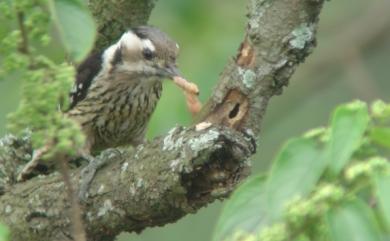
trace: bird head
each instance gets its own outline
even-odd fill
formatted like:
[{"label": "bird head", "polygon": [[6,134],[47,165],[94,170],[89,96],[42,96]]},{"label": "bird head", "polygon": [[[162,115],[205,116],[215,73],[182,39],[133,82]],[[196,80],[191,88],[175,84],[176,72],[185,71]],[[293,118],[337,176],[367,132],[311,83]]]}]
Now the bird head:
[{"label": "bird head", "polygon": [[103,52],[103,68],[109,68],[116,69],[116,71],[144,76],[174,79],[176,77],[181,76],[177,68],[176,59],[179,52],[179,45],[166,34],[157,28],[150,26],[140,26],[124,33],[121,37],[118,42],[112,45]]}]

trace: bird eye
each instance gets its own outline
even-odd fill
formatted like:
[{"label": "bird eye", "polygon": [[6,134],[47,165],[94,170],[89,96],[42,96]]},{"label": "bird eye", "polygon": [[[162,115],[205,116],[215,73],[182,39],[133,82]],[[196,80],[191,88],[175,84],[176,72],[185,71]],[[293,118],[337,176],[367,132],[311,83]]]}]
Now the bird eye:
[{"label": "bird eye", "polygon": [[143,55],[145,59],[150,60],[154,58],[155,56],[154,52],[148,48],[145,48],[143,51]]}]

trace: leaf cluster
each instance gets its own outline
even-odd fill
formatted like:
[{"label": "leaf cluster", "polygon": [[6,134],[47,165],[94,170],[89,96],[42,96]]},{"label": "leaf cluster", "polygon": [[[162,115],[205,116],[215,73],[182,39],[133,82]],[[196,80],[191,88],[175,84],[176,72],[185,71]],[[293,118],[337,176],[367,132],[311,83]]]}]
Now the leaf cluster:
[{"label": "leaf cluster", "polygon": [[[22,81],[22,88],[20,101],[18,109],[9,115],[9,129],[15,133],[21,133],[26,127],[32,131],[33,147],[37,149],[46,146],[50,146],[47,157],[59,154],[74,155],[83,144],[84,138],[78,125],[64,116],[63,111],[67,109],[68,103],[68,94],[74,82],[75,74],[75,67],[71,64],[81,61],[88,53],[93,45],[96,31],[94,22],[92,17],[83,1],[79,0],[19,0],[15,1],[1,1],[0,8],[2,13],[0,19],[8,23],[7,35],[1,40],[0,51],[2,58],[0,58],[1,70],[0,75],[6,80],[16,79]],[[60,49],[65,52],[69,61],[56,61],[50,54],[50,50],[54,48]]]},{"label": "leaf cluster", "polygon": [[326,240],[342,241],[347,240],[377,241],[389,236],[390,228],[390,164],[387,158],[389,153],[390,145],[390,105],[380,101],[375,102],[370,109],[360,100],[337,107],[332,116],[329,127],[324,127],[312,130],[300,137],[291,139],[284,145],[275,159],[269,172],[264,175],[255,176],[240,186],[227,203],[220,217],[213,240],[245,241]]}]

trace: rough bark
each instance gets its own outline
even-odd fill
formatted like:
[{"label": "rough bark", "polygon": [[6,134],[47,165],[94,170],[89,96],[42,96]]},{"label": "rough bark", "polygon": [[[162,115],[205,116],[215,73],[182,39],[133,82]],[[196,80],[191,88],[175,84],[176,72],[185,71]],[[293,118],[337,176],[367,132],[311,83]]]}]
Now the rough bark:
[{"label": "rough bark", "polygon": [[[248,159],[255,151],[256,145],[254,138],[259,135],[261,123],[269,100],[274,94],[280,94],[298,65],[310,53],[314,46],[319,13],[324,0],[250,0],[248,10],[248,22],[246,34],[236,57],[230,61],[223,72],[213,93],[199,118],[200,125],[186,128],[180,127],[174,128],[165,136],[156,139],[133,150],[107,150],[97,158],[110,160],[109,164],[99,171],[92,184],[89,201],[84,207],[84,220],[89,240],[113,240],[116,235],[122,231],[140,231],[147,227],[162,225],[175,221],[188,213],[192,213],[211,202],[228,196],[240,181],[248,175],[249,168]],[[28,159],[31,152],[28,138],[16,139],[7,136],[0,144],[0,181],[0,219],[11,228],[12,240],[72,240],[68,215],[70,206],[64,191],[63,181],[57,173],[33,178],[23,183],[13,184],[13,179],[24,159]],[[98,45],[116,37],[122,27],[145,22],[154,1],[121,1],[90,1],[91,8],[98,20],[101,33]],[[100,16],[97,9],[109,5],[118,8],[125,6],[130,9],[141,8],[139,17],[122,20],[117,12],[108,10]],[[104,23],[109,18],[118,25],[111,36],[108,30],[111,25]],[[72,171],[72,179],[75,184],[79,183],[80,169]],[[97,7],[98,2],[107,2]]]},{"label": "rough bark", "polygon": [[131,27],[146,24],[152,10],[155,4],[156,0],[103,0],[89,0],[88,5],[94,17],[97,24],[98,37],[96,42],[95,49],[98,51],[105,47],[109,46],[111,44],[121,36],[125,30]]}]

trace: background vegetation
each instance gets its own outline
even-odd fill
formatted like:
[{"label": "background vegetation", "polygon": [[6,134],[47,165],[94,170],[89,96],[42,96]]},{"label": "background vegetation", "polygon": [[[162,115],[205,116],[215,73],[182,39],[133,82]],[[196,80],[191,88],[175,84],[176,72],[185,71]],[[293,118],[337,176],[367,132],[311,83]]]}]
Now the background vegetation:
[{"label": "background vegetation", "polygon": [[[330,114],[337,104],[356,99],[371,101],[379,98],[389,102],[390,84],[389,78],[390,36],[390,6],[386,0],[360,1],[340,0],[326,4],[321,18],[318,39],[319,44],[314,53],[308,58],[307,63],[300,66],[283,95],[273,99],[263,124],[263,132],[260,138],[258,154],[253,159],[253,174],[266,170],[280,147],[288,138],[299,135],[305,131],[328,123]],[[199,84],[202,100],[206,100],[211,92],[219,73],[229,57],[234,55],[242,36],[245,19],[244,15],[246,2],[230,0],[200,0],[194,1],[167,0],[158,2],[149,22],[163,29],[176,39],[181,45],[181,55],[179,62],[182,71],[187,78]],[[135,234],[121,236],[119,240],[146,241],[158,240],[179,241],[184,239],[189,241],[210,240],[222,205],[216,202],[194,215],[190,215],[175,224],[160,228],[148,229],[139,236]],[[184,99],[181,92],[171,83],[166,82],[162,99],[153,117],[148,135],[152,137],[165,132],[177,123],[182,124],[190,123],[190,115],[186,110]],[[12,79],[0,80],[0,135],[6,134],[5,122],[7,113],[16,109],[20,94],[20,83],[17,78]],[[59,61],[65,57],[59,46],[52,46],[52,53]],[[0,25],[0,39],[4,36],[7,27],[6,23]]]}]

